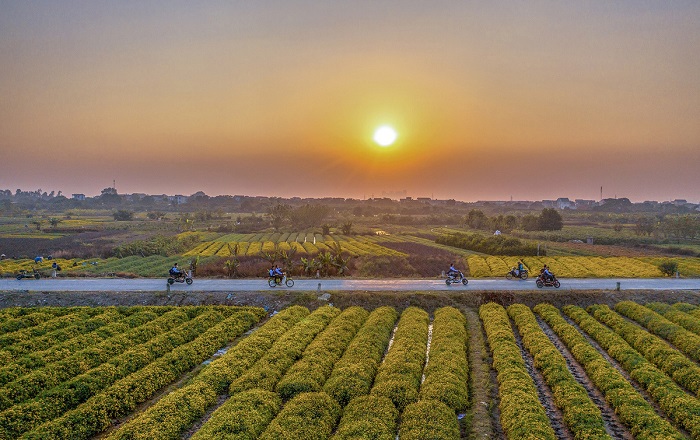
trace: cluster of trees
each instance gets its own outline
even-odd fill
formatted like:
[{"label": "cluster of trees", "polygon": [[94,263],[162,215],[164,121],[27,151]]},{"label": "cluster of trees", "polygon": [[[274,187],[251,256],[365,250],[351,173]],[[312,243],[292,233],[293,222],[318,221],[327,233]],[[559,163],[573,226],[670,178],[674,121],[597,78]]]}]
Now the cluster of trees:
[{"label": "cluster of trees", "polygon": [[[437,243],[461,248],[492,255],[516,255],[520,256],[531,255],[537,255],[538,250],[536,245],[526,243],[516,238],[508,238],[501,236],[485,236],[478,234],[465,234],[460,233],[440,236],[436,239]],[[541,251],[540,255],[545,255]]]},{"label": "cluster of trees", "polygon": [[149,239],[143,240],[137,240],[117,246],[112,251],[113,255],[119,258],[134,255],[139,255],[143,257],[154,255],[170,256],[180,254],[190,249],[199,243],[199,235],[190,235],[184,238],[178,239],[161,235],[157,235]]},{"label": "cluster of trees", "polygon": [[288,225],[296,229],[303,229],[322,226],[327,217],[331,214],[331,208],[325,205],[317,204],[307,204],[295,208],[289,205],[283,204],[278,204],[271,207],[267,212],[267,216],[269,217],[272,227],[278,230],[284,226]]},{"label": "cluster of trees", "polygon": [[561,230],[563,226],[563,218],[554,208],[544,208],[539,215],[528,214],[518,218],[514,215],[500,215],[489,217],[480,210],[473,209],[464,218],[463,223],[472,229],[476,229],[493,231],[497,230],[508,233],[515,229],[519,228],[528,231],[536,231]]}]

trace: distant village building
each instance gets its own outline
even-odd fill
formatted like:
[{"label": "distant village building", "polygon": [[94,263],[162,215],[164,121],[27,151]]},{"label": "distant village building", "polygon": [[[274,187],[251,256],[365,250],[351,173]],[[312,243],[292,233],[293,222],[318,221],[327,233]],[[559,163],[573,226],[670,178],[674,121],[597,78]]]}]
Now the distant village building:
[{"label": "distant village building", "polygon": [[72,199],[82,201],[84,201],[86,197],[84,194],[72,194]]},{"label": "distant village building", "polygon": [[177,205],[183,204],[187,203],[188,199],[188,197],[183,195],[177,195],[173,196],[168,196],[168,200],[173,203]]},{"label": "distant village building", "polygon": [[566,209],[575,209],[575,205],[567,198],[558,198],[556,202],[556,207],[561,210]]}]

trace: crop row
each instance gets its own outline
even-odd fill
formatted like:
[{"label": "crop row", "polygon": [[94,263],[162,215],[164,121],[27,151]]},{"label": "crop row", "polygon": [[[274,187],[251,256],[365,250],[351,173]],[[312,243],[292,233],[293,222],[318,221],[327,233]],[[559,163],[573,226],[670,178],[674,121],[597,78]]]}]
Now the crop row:
[{"label": "crop row", "polygon": [[[117,337],[158,317],[158,308],[152,307],[156,310],[145,310],[130,315],[121,320],[106,325],[84,335],[79,334],[68,340],[54,345],[44,350],[25,354],[24,356],[15,359],[8,356],[8,360],[0,370],[0,385],[4,385],[37,369],[72,356],[78,352],[89,349],[110,338]],[[126,339],[120,339],[126,342]]]},{"label": "crop row", "polygon": [[[426,357],[429,318],[426,312],[415,307],[410,307],[404,310],[395,330],[393,342],[378,370],[369,396],[360,396],[350,401],[344,413],[334,439],[367,438],[391,439],[396,436],[398,414],[411,404],[417,401],[421,379]],[[373,414],[376,407],[377,412]]]},{"label": "crop row", "polygon": [[[260,319],[262,310],[256,312],[244,311],[232,315],[218,324],[201,331],[196,339],[178,346],[132,374],[118,381],[73,410],[23,436],[23,438],[35,440],[43,439],[55,440],[68,438],[75,439],[87,439],[107,428],[115,418],[122,417],[130,413],[140,404],[151,398],[162,388],[210,357],[218,350],[240,335]],[[218,313],[213,311],[200,316]]]},{"label": "crop row", "polygon": [[625,301],[617,304],[615,308],[618,312],[640,323],[652,333],[669,341],[676,347],[692,359],[696,361],[700,361],[700,336],[687,330],[683,327],[672,322],[653,311],[645,307],[629,301]]},{"label": "crop row", "polygon": [[398,314],[392,307],[381,307],[376,309],[371,313],[334,368],[324,387],[324,391],[336,399],[341,406],[345,406],[354,398],[369,394],[372,385],[377,371],[389,342],[392,330]]},{"label": "crop row", "polygon": [[342,312],[305,350],[301,359],[294,364],[276,386],[276,390],[285,401],[302,392],[317,392],[322,390],[323,386],[333,370],[335,364],[344,352],[369,315],[367,311],[358,307],[351,307]]},{"label": "crop row", "polygon": [[[666,375],[625,342],[623,338],[590,316],[582,309],[576,306],[565,306],[563,311],[592,337],[629,373],[631,378],[638,382],[651,396],[671,419],[685,428],[695,439],[700,438],[700,401],[688,394]],[[607,306],[598,305],[590,307],[594,316],[600,316],[611,311]]]},{"label": "crop row", "polygon": [[493,357],[493,366],[496,371],[499,388],[501,424],[507,437],[511,439],[532,438],[543,439],[556,439],[555,435],[548,418],[539,400],[536,387],[527,370],[519,348],[516,343],[508,315],[503,307],[493,302],[480,306],[479,313]]},{"label": "crop row", "polygon": [[[128,422],[108,436],[108,440],[147,439],[151,438],[164,439],[178,439],[183,431],[215,404],[219,395],[227,390],[231,383],[258,362],[275,344],[283,336],[287,335],[297,323],[309,316],[309,310],[299,306],[294,306],[285,309],[270,319],[266,324],[234,346],[224,355],[210,364],[188,384],[167,395],[140,415]],[[242,404],[246,408],[250,408],[245,400]],[[240,393],[236,396],[241,396],[246,393]]]},{"label": "crop row", "polygon": [[[598,320],[612,329],[626,341],[629,345],[640,353],[662,371],[672,378],[679,384],[697,395],[700,395],[700,367],[674,348],[670,347],[663,339],[653,335],[637,325],[626,320],[606,307],[595,307],[590,310]],[[641,317],[647,314],[656,314],[640,305],[624,302],[616,304],[615,310],[624,311],[623,314]],[[637,307],[644,309],[644,311],[633,310]]]},{"label": "crop row", "polygon": [[435,310],[427,362],[423,375],[424,379],[421,385],[418,401],[410,404],[405,408],[401,416],[400,437],[406,440],[419,440],[427,438],[438,440],[460,439],[460,429],[455,412],[466,409],[468,402],[467,380],[468,376],[466,319],[459,310],[450,307]]},{"label": "crop row", "polygon": [[466,409],[468,402],[467,380],[468,376],[467,345],[466,319],[460,311],[450,306],[435,310],[428,361],[423,373],[424,379],[420,388],[420,400],[430,399],[441,401],[454,411],[460,411]]},{"label": "crop row", "polygon": [[[284,407],[283,411],[274,420],[268,417],[277,414],[269,409],[276,407],[277,398],[269,401],[275,405],[264,405],[260,408],[265,413],[260,415],[254,407],[251,411],[240,412],[240,401],[235,399],[239,395],[255,389],[257,397],[265,396],[264,392],[272,390],[254,387],[233,394],[233,402],[229,405],[219,408],[203,426],[205,432],[214,431],[213,437],[202,433],[199,438],[218,438],[240,433],[238,424],[233,430],[227,430],[225,421],[235,417],[240,418],[242,426],[248,426],[252,431],[250,435],[258,436],[268,423],[262,438],[280,438],[273,433],[281,430],[291,434],[296,430],[309,429],[309,425],[313,425],[317,436],[333,429],[340,410],[338,403],[325,393],[319,392],[337,360],[369,314],[365,310],[357,307],[350,307],[333,319],[317,337],[305,349],[302,356],[275,385],[270,382],[282,399],[291,399]],[[280,359],[292,352],[288,351],[275,357],[264,357],[259,363],[262,371],[271,370],[276,366],[284,366],[285,362]],[[294,416],[297,420],[310,413],[322,419],[331,418],[324,423],[320,420],[307,420],[299,426],[292,427],[287,419]],[[303,344],[303,333],[296,333],[296,344]],[[334,316],[336,309],[324,308],[329,317]],[[322,323],[326,320],[319,315],[318,324]],[[230,408],[236,415],[228,414]],[[246,381],[245,375],[239,380]],[[277,372],[273,372],[274,377],[278,377]],[[248,393],[244,399],[248,401]],[[294,355],[292,360],[299,357]],[[231,388],[235,388],[235,381]],[[260,385],[259,381],[254,383]]]},{"label": "crop row", "polygon": [[[675,439],[679,440],[685,438],[667,421],[658,415],[655,410],[635,389],[621,374],[618,370],[607,361],[599,351],[595,349],[579,331],[565,320],[554,306],[547,304],[539,304],[534,309],[554,331],[567,347],[576,360],[582,365],[588,376],[595,385],[604,395],[607,401],[612,407],[623,424],[627,426],[634,437],[639,440]],[[581,322],[593,319],[583,313],[581,317]]]},{"label": "crop row", "polygon": [[[144,344],[131,347],[119,355],[79,375],[75,375],[76,371],[63,362],[63,369],[51,368],[51,380],[46,383],[39,384],[29,379],[16,381],[3,387],[3,402],[9,401],[16,404],[0,413],[0,439],[4,434],[11,437],[32,429],[42,423],[59,416],[119,380],[139,370],[167,353],[171,352],[180,345],[190,342],[203,332],[223,319],[220,313],[212,311],[204,313],[166,333],[159,334]],[[38,396],[25,402],[23,401],[34,395]]]},{"label": "crop row", "polygon": [[63,360],[45,366],[4,385],[0,390],[0,410],[4,410],[16,404],[24,401],[44,391],[52,388],[71,378],[84,373],[105,363],[118,365],[120,356],[137,346],[155,338],[165,332],[175,328],[188,320],[187,314],[179,310],[173,310],[154,320],[129,332],[110,339],[94,347],[87,348]]},{"label": "crop row", "polygon": [[583,386],[577,382],[567,367],[566,361],[540,327],[533,313],[527,306],[520,304],[513,304],[508,309],[508,313],[515,323],[522,338],[523,344],[533,357],[535,366],[542,374],[552,392],[556,406],[561,409],[565,421],[575,438],[596,439],[611,439],[606,431],[600,410],[591,400]]},{"label": "crop row", "polygon": [[663,303],[649,303],[645,306],[672,322],[681,326],[697,335],[700,335],[700,317],[694,316],[692,314],[692,309],[687,311],[691,313],[687,313],[674,306]]}]

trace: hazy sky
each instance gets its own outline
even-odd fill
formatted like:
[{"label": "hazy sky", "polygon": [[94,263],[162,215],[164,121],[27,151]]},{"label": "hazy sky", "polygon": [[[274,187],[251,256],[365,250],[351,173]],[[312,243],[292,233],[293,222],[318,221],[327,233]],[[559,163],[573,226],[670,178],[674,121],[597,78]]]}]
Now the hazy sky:
[{"label": "hazy sky", "polygon": [[[606,197],[628,197],[634,201],[683,198],[700,203],[700,3],[696,1],[440,1],[143,1],[62,1],[0,0],[0,189],[38,189],[97,194],[115,179],[118,192],[237,194],[281,196],[342,196],[359,198],[405,190],[409,196],[472,200],[499,199],[599,198],[601,185]],[[373,130],[386,123],[398,131],[397,143],[383,149],[372,142]]]}]

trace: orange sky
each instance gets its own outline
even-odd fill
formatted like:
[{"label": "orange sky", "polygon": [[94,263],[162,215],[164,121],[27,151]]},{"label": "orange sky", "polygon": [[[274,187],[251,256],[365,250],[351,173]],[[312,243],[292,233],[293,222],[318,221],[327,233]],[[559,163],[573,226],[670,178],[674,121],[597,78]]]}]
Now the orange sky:
[{"label": "orange sky", "polygon": [[[700,2],[546,2],[362,1],[344,5],[318,1],[202,2],[26,2],[3,2],[0,23],[0,188],[58,190],[96,194],[116,179],[119,192],[238,194],[286,196],[342,196],[358,198],[406,189],[408,195],[467,200],[491,199],[598,198],[601,184],[605,194],[639,200],[700,199]],[[372,143],[372,131],[381,124],[393,125],[400,135],[395,145],[383,150]]]}]

